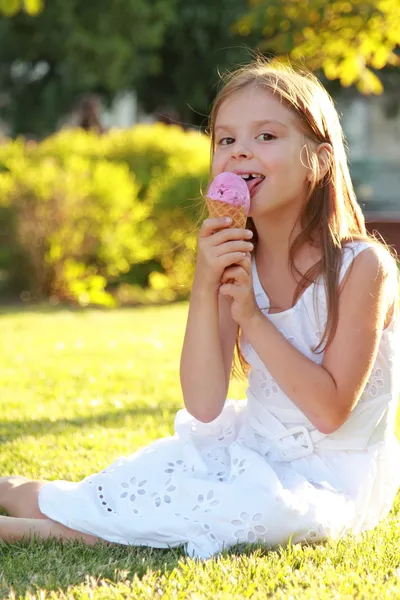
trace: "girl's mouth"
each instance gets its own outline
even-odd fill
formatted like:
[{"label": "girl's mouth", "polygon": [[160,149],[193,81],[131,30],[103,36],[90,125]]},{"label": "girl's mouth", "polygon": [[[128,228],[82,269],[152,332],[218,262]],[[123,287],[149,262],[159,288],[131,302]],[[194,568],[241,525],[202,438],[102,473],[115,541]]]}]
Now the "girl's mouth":
[{"label": "girl's mouth", "polygon": [[250,196],[253,196],[256,192],[257,189],[262,182],[265,178],[263,175],[259,174],[245,174],[241,175],[242,179],[246,182],[247,185],[249,190]]}]

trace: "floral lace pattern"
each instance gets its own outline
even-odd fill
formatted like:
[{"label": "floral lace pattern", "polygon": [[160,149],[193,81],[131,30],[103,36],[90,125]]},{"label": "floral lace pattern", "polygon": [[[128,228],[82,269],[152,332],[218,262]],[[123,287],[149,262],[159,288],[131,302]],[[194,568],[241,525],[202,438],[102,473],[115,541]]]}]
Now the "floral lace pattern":
[{"label": "floral lace pattern", "polygon": [[[313,447],[299,459],[289,457],[294,434],[285,437],[289,455],[272,451],[275,441],[256,428],[250,419],[256,416],[260,423],[271,406],[285,435],[287,429],[307,429],[304,415],[284,393],[246,339],[241,339],[242,349],[250,365],[248,402],[227,401],[220,416],[211,423],[199,423],[184,410],[177,413],[174,436],[157,441],[127,458],[119,459],[109,467],[79,483],[55,482],[44,485],[39,493],[39,506],[43,513],[69,527],[114,542],[168,548],[184,544],[188,553],[200,557],[207,557],[237,543],[265,543],[269,546],[304,541],[317,542],[328,536],[340,536],[350,529],[358,532],[374,526],[389,511],[400,484],[398,466],[400,459],[399,445],[389,430],[393,425],[397,395],[391,375],[394,367],[395,325],[382,335],[375,364],[358,406],[380,406],[379,400],[390,402],[386,429],[382,443],[361,450],[315,451]],[[315,289],[317,296],[315,304],[312,293],[304,295],[294,310],[266,315],[293,346],[317,362],[322,360],[321,354],[312,356],[312,346],[320,340],[326,320],[324,286],[319,284]],[[353,413],[356,418],[345,434],[353,441],[354,433],[361,434],[356,407]],[[255,289],[257,301],[266,302],[261,290]],[[354,255],[368,245],[354,243]],[[346,258],[341,277],[350,263]]]},{"label": "floral lace pattern", "polygon": [[279,394],[279,388],[277,384],[270,374],[263,370],[259,369],[251,369],[249,376],[249,384],[250,388],[259,390],[266,399],[268,399]]},{"label": "floral lace pattern", "polygon": [[234,536],[238,538],[238,541],[254,542],[257,540],[262,540],[266,538],[267,530],[265,526],[262,523],[264,519],[262,513],[257,513],[251,517],[247,512],[241,512],[239,518],[232,520],[232,524],[236,527],[240,527],[234,532]]},{"label": "floral lace pattern", "polygon": [[369,379],[365,387],[365,391],[369,393],[370,395],[374,397],[384,390],[385,386],[383,376],[383,372],[382,368],[378,367],[373,370]]}]

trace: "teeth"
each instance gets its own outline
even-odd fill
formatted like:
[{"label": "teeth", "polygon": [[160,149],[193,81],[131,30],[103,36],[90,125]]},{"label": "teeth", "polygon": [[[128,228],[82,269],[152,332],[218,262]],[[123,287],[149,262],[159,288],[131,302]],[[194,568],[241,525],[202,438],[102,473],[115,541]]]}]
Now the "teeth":
[{"label": "teeth", "polygon": [[249,178],[256,179],[264,179],[264,176],[260,174],[253,173],[251,174],[243,174],[241,175],[242,179],[247,180],[251,179]]}]

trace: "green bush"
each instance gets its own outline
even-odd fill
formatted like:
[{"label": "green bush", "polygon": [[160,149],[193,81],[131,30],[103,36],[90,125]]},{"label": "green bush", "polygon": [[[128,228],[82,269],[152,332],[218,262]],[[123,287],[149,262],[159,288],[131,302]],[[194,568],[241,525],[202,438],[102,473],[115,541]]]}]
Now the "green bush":
[{"label": "green bush", "polygon": [[66,129],[61,131],[46,139],[34,149],[35,156],[40,158],[51,156],[63,161],[72,153],[89,158],[100,158],[119,163],[123,161],[135,175],[143,198],[155,180],[169,172],[172,176],[176,171],[193,173],[195,166],[201,164],[204,172],[207,177],[209,157],[209,141],[206,136],[194,131],[185,131],[178,126],[169,126],[159,123],[150,125],[140,124],[131,129],[121,129],[111,130],[106,135],[99,136],[92,132],[86,132],[82,130]]},{"label": "green bush", "polygon": [[0,146],[0,183],[2,191],[3,229],[8,231],[8,236],[0,236],[0,273],[8,270],[9,282],[17,281],[34,296],[43,296],[85,304],[103,304],[169,301],[187,297],[193,273],[197,230],[203,211],[201,189],[205,187],[208,179],[209,142],[206,136],[193,132],[186,132],[178,127],[157,124],[137,126],[130,130],[113,131],[101,136],[79,130],[63,130],[38,144],[26,145],[20,140]]},{"label": "green bush", "polygon": [[108,281],[129,270],[132,263],[147,260],[151,255],[153,231],[151,223],[147,221],[148,207],[136,201],[138,188],[127,167],[103,161],[93,161],[77,156],[70,156],[62,166],[54,159],[48,158],[38,162],[23,158],[11,159],[7,162],[8,172],[2,175],[2,184],[8,185],[7,203],[16,216],[16,244],[24,249],[30,268],[27,286],[35,297],[49,297],[86,304],[112,304],[112,297],[105,291]]}]

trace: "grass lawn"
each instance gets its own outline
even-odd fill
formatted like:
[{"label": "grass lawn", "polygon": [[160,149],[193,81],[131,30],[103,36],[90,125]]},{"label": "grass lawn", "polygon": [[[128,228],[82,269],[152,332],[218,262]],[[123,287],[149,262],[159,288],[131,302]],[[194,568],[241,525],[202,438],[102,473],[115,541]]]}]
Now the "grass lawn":
[{"label": "grass lawn", "polygon": [[[171,434],[174,414],[182,405],[178,373],[179,358],[187,309],[186,304],[168,307],[111,311],[27,310],[2,310],[0,314],[1,449],[0,474],[21,474],[36,478],[77,480],[102,468],[119,456],[128,454],[160,437]],[[136,599],[159,598],[190,600],[245,598],[307,599],[400,598],[400,497],[389,518],[374,531],[360,537],[308,547],[293,546],[287,549],[250,548],[242,553],[232,551],[219,558],[200,563],[186,558],[181,550],[156,550],[100,545],[88,548],[78,543],[37,543],[0,544],[0,598]],[[243,397],[244,384],[235,381],[230,392],[233,397]]]}]

